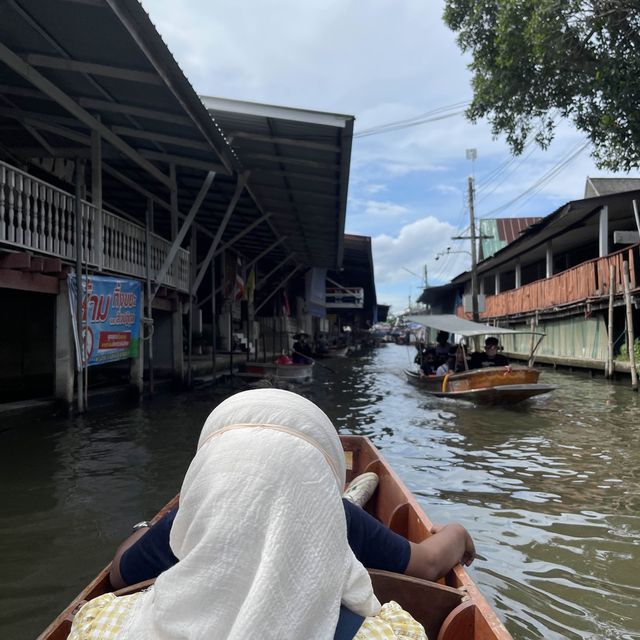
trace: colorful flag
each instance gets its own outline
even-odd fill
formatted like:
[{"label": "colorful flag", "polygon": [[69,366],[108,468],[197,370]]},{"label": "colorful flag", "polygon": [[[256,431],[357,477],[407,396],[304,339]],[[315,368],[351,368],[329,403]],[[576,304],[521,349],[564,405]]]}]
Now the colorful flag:
[{"label": "colorful flag", "polygon": [[234,288],[234,300],[238,301],[245,298],[245,282],[243,273],[243,269],[241,260],[238,256],[236,263],[235,275]]},{"label": "colorful flag", "polygon": [[283,291],[282,298],[282,312],[283,316],[289,316],[291,312],[287,294],[286,291]]},{"label": "colorful flag", "polygon": [[254,298],[255,290],[256,286],[255,275],[255,267],[251,269],[251,270],[247,278],[246,289],[246,297],[249,302],[253,302]]}]

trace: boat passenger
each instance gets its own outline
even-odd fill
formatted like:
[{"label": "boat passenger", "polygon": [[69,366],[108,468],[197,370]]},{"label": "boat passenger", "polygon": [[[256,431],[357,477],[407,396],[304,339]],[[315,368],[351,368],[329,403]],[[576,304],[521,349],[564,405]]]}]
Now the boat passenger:
[{"label": "boat passenger", "polygon": [[311,346],[307,340],[307,333],[301,333],[295,335],[296,342],[294,342],[292,350],[292,359],[294,364],[311,364],[313,361]]},{"label": "boat passenger", "polygon": [[458,346],[451,346],[449,350],[447,361],[436,369],[436,376],[443,376],[449,373],[459,372],[465,370],[464,363],[464,354],[462,348]]},{"label": "boat passenger", "polygon": [[299,395],[276,389],[260,389],[237,394],[220,403],[207,419],[181,489],[181,501],[170,532],[171,549],[179,561],[159,576],[150,589],[126,596],[102,595],[83,606],[74,619],[69,640],[171,638],[319,638],[354,638],[358,640],[405,637],[426,640],[423,627],[393,601],[381,607],[374,594],[369,575],[348,546],[344,509],[340,499],[346,473],[343,451],[334,425],[318,407]]},{"label": "boat passenger", "polygon": [[420,366],[420,377],[428,376],[436,374],[437,364],[436,350],[432,347],[427,347],[424,351],[422,355],[421,361],[418,362]]},{"label": "boat passenger", "polygon": [[485,348],[484,352],[474,352],[471,356],[469,363],[469,369],[477,369],[489,367],[498,367],[502,366],[510,368],[508,359],[503,355],[499,353],[499,340],[495,337],[487,337],[485,341]]},{"label": "boat passenger", "polygon": [[436,337],[436,344],[435,349],[436,353],[437,363],[439,365],[446,363],[449,357],[449,351],[453,345],[449,341],[449,332],[441,330],[443,331],[439,331]]}]

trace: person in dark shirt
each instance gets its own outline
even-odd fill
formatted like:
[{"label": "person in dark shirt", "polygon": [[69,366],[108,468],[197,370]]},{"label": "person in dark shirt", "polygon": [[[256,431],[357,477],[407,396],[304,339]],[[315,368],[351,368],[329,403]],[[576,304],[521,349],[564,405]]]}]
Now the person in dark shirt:
[{"label": "person in dark shirt", "polygon": [[436,370],[438,366],[436,352],[433,347],[429,347],[424,350],[421,360],[419,363],[420,367],[420,377],[432,375],[436,375]]},{"label": "person in dark shirt", "polygon": [[485,341],[485,348],[484,352],[474,352],[471,356],[469,364],[469,369],[477,369],[489,367],[499,367],[501,366],[510,367],[508,359],[498,352],[499,348],[499,342],[497,338],[493,337],[488,337]]},{"label": "person in dark shirt", "polygon": [[292,351],[292,359],[295,364],[309,364],[313,362],[311,346],[307,340],[308,335],[305,333],[295,334],[294,338],[297,341],[293,344]]}]

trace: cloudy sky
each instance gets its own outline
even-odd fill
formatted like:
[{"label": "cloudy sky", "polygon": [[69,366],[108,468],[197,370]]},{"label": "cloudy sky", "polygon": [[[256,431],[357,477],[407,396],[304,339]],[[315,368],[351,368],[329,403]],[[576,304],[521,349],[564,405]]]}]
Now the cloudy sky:
[{"label": "cloudy sky", "polygon": [[[450,240],[468,225],[466,202],[467,176],[474,172],[477,186],[476,213],[477,217],[544,216],[568,200],[582,198],[586,176],[607,175],[593,166],[584,137],[566,124],[559,121],[556,139],[547,152],[531,147],[519,158],[512,158],[503,139],[493,140],[487,123],[470,124],[460,112],[471,97],[468,63],[457,48],[454,36],[442,22],[442,0],[180,0],[143,0],[143,4],[197,93],[356,116],[346,227],[346,232],[372,236],[378,302],[392,305],[392,311],[398,313],[420,294],[425,265],[430,285],[446,282],[469,266],[468,242]],[[372,127],[423,120],[419,125],[394,127],[388,132],[365,135]],[[474,168],[464,152],[471,147],[478,150]],[[462,252],[439,256],[447,247]]]}]

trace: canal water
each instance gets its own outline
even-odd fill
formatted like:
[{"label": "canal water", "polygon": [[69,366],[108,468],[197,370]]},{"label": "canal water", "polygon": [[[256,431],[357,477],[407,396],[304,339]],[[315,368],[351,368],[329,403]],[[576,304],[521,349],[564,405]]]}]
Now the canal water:
[{"label": "canal water", "polygon": [[[473,534],[479,556],[469,572],[516,640],[547,638],[640,638],[640,401],[626,385],[545,370],[540,381],[560,385],[552,395],[538,398],[516,408],[483,408],[432,398],[406,382],[401,370],[414,358],[410,348],[387,344],[365,356],[319,361],[314,384],[299,389],[328,413],[341,433],[366,434],[378,446],[435,522],[460,521]],[[194,450],[199,430],[209,410],[232,390],[222,386],[213,394],[211,390],[158,398],[132,410],[96,409],[80,419],[1,419],[0,424],[0,639],[32,639],[108,561],[119,541],[128,534],[133,523],[150,517],[177,491]]]}]

